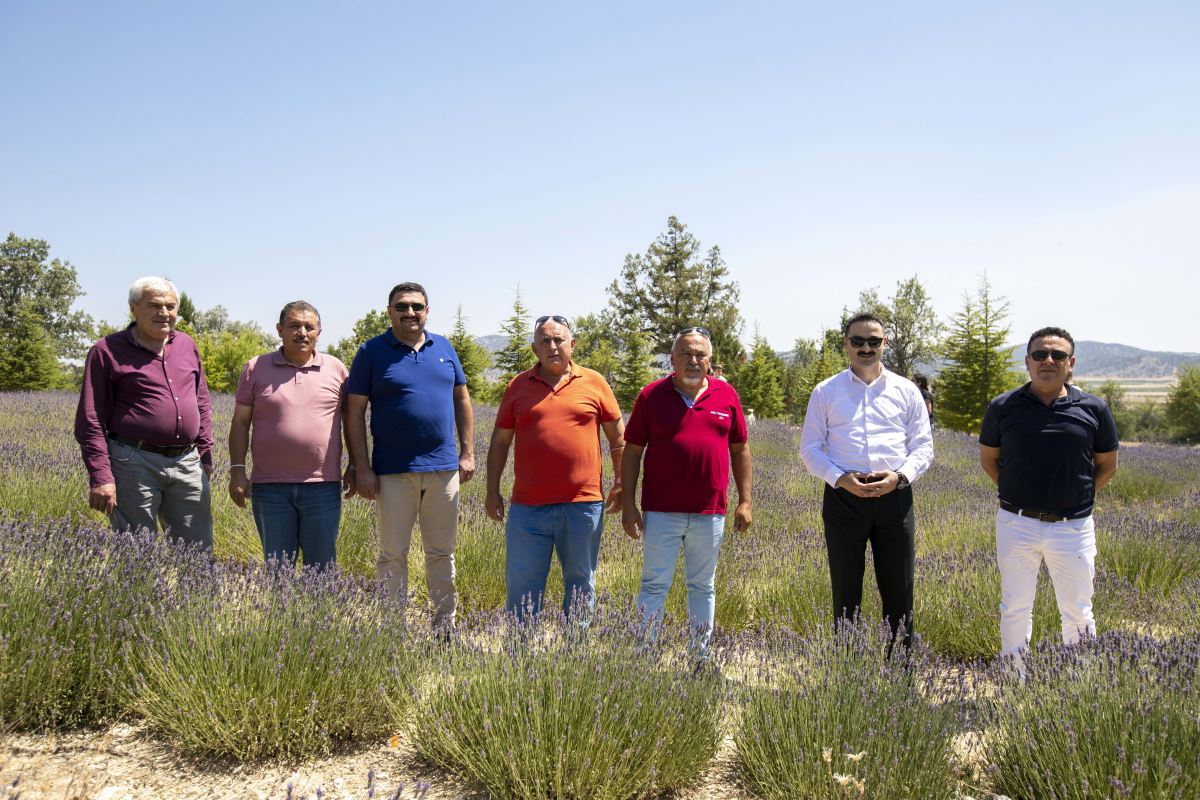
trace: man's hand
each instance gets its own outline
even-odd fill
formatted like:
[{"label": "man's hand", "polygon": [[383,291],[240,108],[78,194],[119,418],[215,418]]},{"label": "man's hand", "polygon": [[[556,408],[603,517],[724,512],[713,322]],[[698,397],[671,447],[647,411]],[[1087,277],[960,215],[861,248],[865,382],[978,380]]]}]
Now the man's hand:
[{"label": "man's hand", "polygon": [[503,500],[499,492],[493,492],[489,491],[485,498],[485,513],[491,519],[500,522],[504,522],[505,508]]},{"label": "man's hand", "polygon": [[605,508],[606,513],[614,513],[622,507],[623,497],[623,488],[621,483],[617,482],[610,488],[606,501]]},{"label": "man's hand", "polygon": [[622,525],[625,532],[629,538],[636,541],[641,539],[644,528],[643,517],[636,507],[631,508],[627,507],[623,509],[622,518]]},{"label": "man's hand", "polygon": [[213,469],[213,465],[202,462],[202,470],[206,478],[208,478],[211,480]]},{"label": "man's hand", "polygon": [[242,466],[231,469],[229,480],[228,492],[234,504],[241,508],[245,508],[250,485],[249,481]]},{"label": "man's hand", "polygon": [[738,503],[735,510],[734,523],[734,528],[735,532],[742,532],[748,529],[752,522],[751,502],[748,500],[743,500]]},{"label": "man's hand", "polygon": [[95,510],[100,511],[106,514],[110,514],[116,507],[116,488],[115,483],[109,483],[90,488],[88,500],[89,507]]},{"label": "man's hand", "polygon": [[476,469],[475,462],[473,454],[465,454],[459,457],[459,472],[460,484],[469,481],[475,473]]},{"label": "man's hand", "polygon": [[870,498],[876,498],[887,494],[896,488],[899,478],[896,472],[889,471],[878,471],[867,473],[846,473],[841,476],[836,484],[838,488],[843,488],[859,497]]},{"label": "man's hand", "polygon": [[374,500],[378,497],[379,482],[378,477],[370,467],[361,466],[357,469],[356,488],[358,495],[367,500]]},{"label": "man's hand", "polygon": [[351,499],[356,493],[356,468],[352,466],[348,466],[342,476],[341,482],[343,493],[343,499]]}]

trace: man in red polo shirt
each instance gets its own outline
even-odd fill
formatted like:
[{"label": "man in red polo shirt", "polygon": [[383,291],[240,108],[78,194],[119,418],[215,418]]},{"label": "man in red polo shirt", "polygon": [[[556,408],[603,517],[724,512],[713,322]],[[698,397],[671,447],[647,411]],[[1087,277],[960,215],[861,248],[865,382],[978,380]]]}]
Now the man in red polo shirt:
[{"label": "man in red polo shirt", "polygon": [[[725,523],[727,487],[731,465],[738,497],[734,520],[735,532],[747,529],[752,522],[751,499],[752,470],[746,423],[736,390],[727,382],[706,377],[712,352],[708,330],[692,327],[677,333],[670,353],[674,374],[646,386],[637,398],[625,433],[623,527],[632,540],[644,537],[643,573],[637,602],[647,620],[654,624],[661,618],[681,546],[684,550],[689,624],[694,629],[695,645],[702,658],[707,656],[715,606],[715,572]],[[640,514],[636,505],[636,490],[645,450],[645,477]]]},{"label": "man in red polo shirt", "polygon": [[602,461],[598,435],[601,428],[610,444],[614,481],[608,496],[608,510],[616,509],[621,497],[622,416],[614,395],[604,376],[570,361],[575,342],[567,318],[547,315],[536,320],[532,347],[539,364],[511,379],[501,401],[487,457],[486,514],[496,521],[505,521],[505,506],[499,490],[510,447],[516,441],[514,461],[515,481],[506,526],[506,589],[508,610],[520,619],[529,611],[536,615],[540,610],[553,552],[557,552],[564,579],[563,611],[588,615],[594,606],[594,579],[603,524]]}]

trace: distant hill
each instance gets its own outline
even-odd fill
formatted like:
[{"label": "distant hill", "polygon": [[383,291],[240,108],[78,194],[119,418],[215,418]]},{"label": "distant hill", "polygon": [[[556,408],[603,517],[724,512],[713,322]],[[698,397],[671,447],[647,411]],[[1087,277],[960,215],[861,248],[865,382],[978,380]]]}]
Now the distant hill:
[{"label": "distant hill", "polygon": [[[1121,380],[1144,379],[1168,379],[1174,376],[1181,366],[1189,364],[1200,365],[1200,353],[1184,352],[1149,351],[1127,345],[1083,340],[1077,340],[1076,345],[1076,360],[1075,374],[1078,380],[1090,380],[1111,378]],[[1015,343],[1014,367],[1023,371],[1024,342]],[[919,365],[918,371],[935,376],[940,370],[943,362],[939,361]],[[794,352],[779,353],[783,359],[790,363]]]},{"label": "distant hill", "polygon": [[1075,373],[1082,378],[1109,378],[1122,379],[1145,378],[1169,378],[1175,375],[1181,366],[1188,364],[1200,365],[1200,353],[1151,351],[1120,344],[1079,340],[1077,344]]}]

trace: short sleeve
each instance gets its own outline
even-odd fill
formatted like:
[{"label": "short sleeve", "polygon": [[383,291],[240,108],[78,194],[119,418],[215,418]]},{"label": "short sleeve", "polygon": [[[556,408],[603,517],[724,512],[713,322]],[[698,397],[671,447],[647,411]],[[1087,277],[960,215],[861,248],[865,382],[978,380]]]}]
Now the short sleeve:
[{"label": "short sleeve", "polygon": [[993,399],[989,404],[982,421],[981,428],[978,440],[979,444],[990,447],[1001,447],[1000,437],[998,404],[997,399]]},{"label": "short sleeve", "polygon": [[371,371],[370,357],[368,351],[368,342],[360,346],[353,359],[346,384],[346,392],[350,394],[369,396],[371,392]]},{"label": "short sleeve", "polygon": [[645,387],[639,394],[635,401],[631,415],[624,431],[624,439],[627,443],[643,447],[648,443],[650,436],[650,430],[649,387]]},{"label": "short sleeve", "polygon": [[730,387],[732,396],[730,405],[732,414],[732,420],[730,430],[728,436],[728,441],[732,444],[738,444],[748,442],[748,428],[740,401],[740,398],[734,390]]},{"label": "short sleeve", "polygon": [[244,366],[239,378],[235,394],[235,403],[240,405],[253,406],[254,402],[253,381],[253,367],[255,363],[255,359],[250,359]]},{"label": "short sleeve", "polygon": [[458,354],[452,344],[447,340],[446,344],[450,353],[455,375],[455,386],[459,386],[467,384],[467,379]]},{"label": "short sleeve", "polygon": [[1108,406],[1101,400],[1099,412],[1098,427],[1095,437],[1093,449],[1095,453],[1105,453],[1114,451],[1119,448],[1119,440],[1114,418]]},{"label": "short sleeve", "polygon": [[603,376],[596,373],[597,379],[600,385],[598,393],[599,397],[600,413],[600,420],[603,422],[610,422],[615,421],[621,418],[622,413],[612,388]]}]

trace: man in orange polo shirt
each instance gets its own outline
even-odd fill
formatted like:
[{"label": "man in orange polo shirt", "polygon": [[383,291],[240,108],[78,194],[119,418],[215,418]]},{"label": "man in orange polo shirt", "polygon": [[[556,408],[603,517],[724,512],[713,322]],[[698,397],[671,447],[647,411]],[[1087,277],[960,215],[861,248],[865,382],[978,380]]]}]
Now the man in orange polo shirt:
[{"label": "man in orange polo shirt", "polygon": [[602,455],[598,439],[601,428],[609,441],[614,478],[606,506],[609,511],[621,507],[621,458],[624,445],[622,416],[612,390],[602,375],[570,361],[575,342],[567,318],[555,315],[537,318],[532,347],[539,364],[511,379],[501,401],[487,457],[486,513],[495,521],[505,521],[505,505],[500,493],[500,483],[511,445],[516,441],[514,461],[515,481],[506,524],[506,579],[507,609],[520,619],[540,611],[553,552],[557,552],[564,579],[563,613],[589,614],[594,606],[594,578],[603,526]]}]

